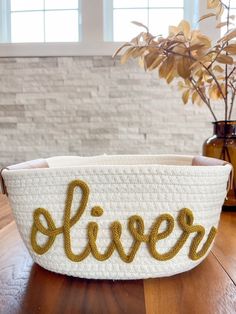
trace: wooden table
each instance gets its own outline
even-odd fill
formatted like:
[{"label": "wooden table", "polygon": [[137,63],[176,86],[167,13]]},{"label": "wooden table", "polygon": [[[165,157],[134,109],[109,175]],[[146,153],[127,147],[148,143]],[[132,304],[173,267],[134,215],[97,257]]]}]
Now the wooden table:
[{"label": "wooden table", "polygon": [[47,271],[33,263],[20,237],[10,211],[7,199],[1,195],[0,200],[0,314],[21,313],[31,314],[36,313],[48,314],[53,313],[80,313],[84,314],[103,313],[115,314],[119,313],[140,314],[145,313],[156,314],[176,313],[187,314],[232,314],[236,313],[236,212],[223,212],[216,242],[211,252],[202,264],[191,271],[168,278],[130,281],[109,281],[87,280],[64,276]]}]

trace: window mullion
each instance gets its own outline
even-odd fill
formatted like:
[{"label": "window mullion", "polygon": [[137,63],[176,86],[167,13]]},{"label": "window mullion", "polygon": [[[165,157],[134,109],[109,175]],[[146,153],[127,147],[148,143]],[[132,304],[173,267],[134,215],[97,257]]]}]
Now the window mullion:
[{"label": "window mullion", "polygon": [[103,3],[103,12],[104,16],[103,16],[104,34],[104,40],[107,41],[113,41],[113,0],[104,0]]},{"label": "window mullion", "polygon": [[89,1],[83,0],[81,5],[82,23],[82,42],[91,45],[95,42],[102,42],[103,40],[103,0],[91,0]]},{"label": "window mullion", "polygon": [[[193,28],[195,28],[198,26],[199,14],[199,2],[202,0],[184,0],[184,19],[190,22],[190,23]],[[204,1],[205,3],[205,0]]]},{"label": "window mullion", "polygon": [[[217,22],[216,19],[211,17],[211,18],[206,19],[199,23],[199,28],[201,31],[203,33],[208,36],[212,39],[213,43],[217,41],[220,37],[220,29],[217,29],[216,26]],[[201,17],[201,16],[211,12],[211,10],[207,9],[207,1],[203,0],[199,0],[199,17]]]},{"label": "window mullion", "polygon": [[43,0],[43,20],[44,34],[44,42],[46,42],[46,32],[45,17],[45,0]]},{"label": "window mullion", "polygon": [[10,1],[6,0],[2,0],[1,2],[0,0],[0,42],[4,43],[11,42],[11,14],[10,5]]}]

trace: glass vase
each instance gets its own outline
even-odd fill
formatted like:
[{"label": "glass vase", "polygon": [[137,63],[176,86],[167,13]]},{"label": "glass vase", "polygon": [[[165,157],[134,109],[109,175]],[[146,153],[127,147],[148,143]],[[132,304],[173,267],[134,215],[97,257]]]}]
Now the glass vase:
[{"label": "glass vase", "polygon": [[213,135],[204,142],[203,147],[203,155],[209,157],[218,158],[230,162],[234,168],[234,172],[233,185],[228,194],[224,204],[224,209],[231,209],[236,210],[236,120],[232,121],[221,121],[213,122]]}]

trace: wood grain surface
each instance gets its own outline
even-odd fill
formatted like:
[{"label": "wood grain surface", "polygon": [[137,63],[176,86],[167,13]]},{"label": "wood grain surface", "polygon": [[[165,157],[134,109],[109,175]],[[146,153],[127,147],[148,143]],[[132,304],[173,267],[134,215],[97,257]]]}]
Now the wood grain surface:
[{"label": "wood grain surface", "polygon": [[0,193],[0,230],[13,220],[13,218],[9,205],[7,197],[5,195],[1,195]]},{"label": "wood grain surface", "polygon": [[[229,276],[234,282],[236,285],[236,211],[234,212],[225,212],[222,214],[222,218],[220,222],[220,233],[217,238],[214,246],[212,250],[213,253]],[[235,312],[236,314],[236,309]]]},{"label": "wood grain surface", "polygon": [[236,314],[236,212],[223,212],[217,238],[211,253],[199,266],[192,270],[172,277],[145,280],[127,281],[86,280],[57,274],[48,271],[35,264],[32,260],[21,239],[10,211],[6,197],[0,196],[0,314],[22,313],[26,314],[41,313],[46,314],[63,313],[79,313],[83,314],[118,313],[140,314],[144,313],[153,314],[173,314],[177,313],[184,314]]}]

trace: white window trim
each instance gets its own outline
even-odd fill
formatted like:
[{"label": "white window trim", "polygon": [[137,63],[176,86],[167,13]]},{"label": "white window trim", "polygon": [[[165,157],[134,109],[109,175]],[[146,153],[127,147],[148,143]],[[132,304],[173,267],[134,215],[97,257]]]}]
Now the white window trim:
[{"label": "white window trim", "polygon": [[[113,36],[113,0],[104,0],[104,10],[103,8],[104,16],[104,40],[107,41],[111,41]],[[194,21],[194,14],[195,16],[194,9],[196,3],[197,5],[198,1],[199,0],[184,0],[184,19],[186,19],[192,22]],[[139,31],[137,27],[137,34],[138,32]],[[142,9],[142,7],[139,8]]]},{"label": "white window trim", "polygon": [[10,10],[10,1],[6,0],[0,0],[0,12],[2,12],[2,14],[0,14],[0,30],[5,30],[0,32],[0,39],[2,43],[7,42],[8,42],[11,37],[10,22],[9,20],[10,16],[9,14]]},{"label": "white window trim", "polygon": [[[210,18],[202,21],[201,21],[199,25],[199,28],[202,32],[203,33],[211,38],[213,42],[216,42],[220,37],[220,31],[219,27],[217,30],[216,26],[217,22],[215,18],[213,17]],[[199,17],[211,12],[208,10],[207,10],[206,6],[207,1],[205,0],[199,0]]]},{"label": "white window trim", "polygon": [[[80,37],[81,42],[75,43],[0,43],[0,57],[29,57],[52,56],[100,56],[105,55],[111,56],[118,47],[123,44],[120,42],[112,42],[104,41],[104,13],[103,0],[81,0],[81,9],[82,23]],[[193,13],[195,16],[196,21],[200,15],[206,14],[206,0],[185,0],[185,8],[184,18],[191,19],[193,18]],[[215,38],[219,35],[214,28],[214,20],[203,21],[203,27],[201,23],[199,28],[203,30],[208,30],[207,34]],[[4,6],[9,0],[0,0],[0,10],[6,9]],[[0,26],[7,21],[5,21],[0,19]],[[196,13],[196,4],[199,9]],[[199,5],[195,2],[199,1]]]}]

